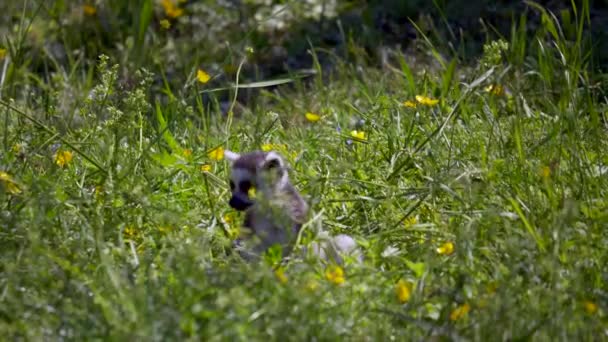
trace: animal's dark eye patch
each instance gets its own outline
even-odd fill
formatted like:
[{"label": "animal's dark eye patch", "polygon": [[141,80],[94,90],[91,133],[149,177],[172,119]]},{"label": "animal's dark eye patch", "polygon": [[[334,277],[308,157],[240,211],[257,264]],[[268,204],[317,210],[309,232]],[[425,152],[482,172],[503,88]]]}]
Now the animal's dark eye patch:
[{"label": "animal's dark eye patch", "polygon": [[239,187],[240,191],[244,192],[248,192],[251,187],[251,182],[249,181],[242,181],[239,183]]},{"label": "animal's dark eye patch", "polygon": [[235,185],[233,181],[232,180],[229,182],[230,190],[233,191],[234,191],[235,187]]},{"label": "animal's dark eye patch", "polygon": [[264,168],[268,170],[277,168],[281,165],[280,164],[279,160],[275,159],[270,159],[272,160],[268,160],[264,166]]}]

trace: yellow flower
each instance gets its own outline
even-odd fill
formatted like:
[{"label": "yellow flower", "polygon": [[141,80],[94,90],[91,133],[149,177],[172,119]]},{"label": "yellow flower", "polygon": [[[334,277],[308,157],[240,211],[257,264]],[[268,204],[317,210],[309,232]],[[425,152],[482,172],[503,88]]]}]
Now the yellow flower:
[{"label": "yellow flower", "polygon": [[264,143],[261,147],[262,151],[266,152],[270,151],[274,149],[274,145],[270,143]]},{"label": "yellow flower", "polygon": [[212,159],[217,161],[221,161],[224,157],[224,149],[221,147],[217,147],[208,153],[208,157]]},{"label": "yellow flower", "polygon": [[283,267],[278,267],[274,272],[275,275],[279,281],[283,284],[287,283],[288,279],[285,274],[284,269]]},{"label": "yellow flower", "polygon": [[261,146],[262,151],[267,152],[273,150],[284,152],[287,152],[287,146],[284,144],[278,144],[266,143]]},{"label": "yellow flower", "polygon": [[343,284],[345,281],[344,272],[342,268],[336,265],[331,265],[333,266],[328,267],[325,272],[325,276],[327,280],[334,284],[339,285]]},{"label": "yellow flower", "polygon": [[197,79],[200,83],[204,84],[208,82],[211,78],[210,75],[203,70],[202,69],[198,69],[197,72]]},{"label": "yellow flower", "polygon": [[131,226],[126,226],[123,233],[123,236],[128,239],[133,239],[137,237],[138,233],[138,232],[135,227]]},{"label": "yellow flower", "polygon": [[548,166],[543,166],[540,171],[540,174],[542,178],[547,179],[550,177],[551,173],[551,168]]},{"label": "yellow flower", "polygon": [[20,143],[15,143],[12,147],[11,149],[13,153],[18,154],[23,153],[24,151],[24,145]]},{"label": "yellow flower", "polygon": [[192,153],[192,150],[190,149],[184,149],[182,152],[183,156],[187,158],[191,157]]},{"label": "yellow flower", "polygon": [[170,28],[171,26],[171,25],[170,21],[166,19],[161,19],[159,23],[161,27],[162,28],[166,30]]},{"label": "yellow flower", "polygon": [[443,255],[449,255],[453,253],[454,251],[454,245],[452,242],[448,241],[449,242],[446,242],[436,249],[437,253]]},{"label": "yellow flower", "polygon": [[595,314],[598,310],[598,308],[597,304],[591,301],[587,300],[586,299],[583,303],[584,308],[587,313],[591,315]]},{"label": "yellow flower", "polygon": [[255,198],[256,196],[256,190],[255,186],[251,186],[248,191],[248,194],[249,198]]},{"label": "yellow flower", "polygon": [[7,54],[7,50],[4,48],[0,48],[0,60],[4,59],[5,58]]},{"label": "yellow flower", "polygon": [[241,226],[237,223],[238,213],[236,212],[227,212],[223,217],[224,223],[228,226],[227,229],[228,237],[233,240],[238,238],[239,236],[245,238],[246,238],[249,232],[245,229],[241,229]]},{"label": "yellow flower", "polygon": [[83,7],[83,11],[86,16],[95,16],[96,12],[97,12],[96,8],[92,5],[88,4],[85,4]]},{"label": "yellow flower", "polygon": [[305,117],[309,122],[313,122],[313,123],[318,121],[322,118],[319,115],[311,112],[307,112],[305,115]]},{"label": "yellow flower", "polygon": [[235,215],[237,215],[233,212],[229,212],[223,216],[224,221],[229,225],[233,223],[235,220]]},{"label": "yellow flower", "polygon": [[173,1],[169,0],[161,0],[161,4],[167,16],[173,19],[177,18],[183,15],[183,9],[180,8],[173,3]]},{"label": "yellow flower", "polygon": [[417,102],[424,105],[433,106],[437,104],[438,104],[439,100],[438,99],[434,99],[424,96],[420,95],[416,95],[415,98]]},{"label": "yellow flower", "polygon": [[410,300],[412,289],[412,284],[402,279],[400,279],[396,285],[395,290],[399,302],[404,303]]},{"label": "yellow flower", "polygon": [[408,100],[404,102],[403,101],[403,105],[406,107],[411,108],[416,108],[416,106],[417,106],[415,102]]},{"label": "yellow flower", "polygon": [[210,172],[212,168],[211,165],[207,164],[203,164],[202,166],[201,164],[200,170],[203,172]]},{"label": "yellow flower", "polygon": [[4,186],[7,192],[8,192],[12,194],[17,194],[21,193],[21,191],[14,180],[12,178],[8,173],[1,171],[0,172],[0,181]]},{"label": "yellow flower", "polygon": [[354,130],[350,132],[351,137],[352,137],[359,140],[366,140],[365,133],[366,132]]},{"label": "yellow flower", "polygon": [[290,152],[288,149],[287,145],[283,144],[264,143],[261,146],[262,151],[266,152],[271,151],[276,151],[280,153],[285,157],[291,162],[293,162],[297,156],[299,154],[295,151]]},{"label": "yellow flower", "polygon": [[450,314],[450,320],[455,321],[460,319],[467,315],[467,314],[470,310],[470,305],[466,303],[464,303],[453,310]]},{"label": "yellow flower", "polygon": [[62,151],[58,151],[55,155],[55,162],[58,166],[63,167],[70,163],[73,159],[73,155],[71,151],[61,150]]},{"label": "yellow flower", "polygon": [[504,94],[504,88],[500,85],[490,85],[483,89],[487,92],[497,96],[500,96]]},{"label": "yellow flower", "polygon": [[404,220],[404,224],[406,228],[408,228],[414,226],[416,223],[417,225],[417,216],[410,216]]}]

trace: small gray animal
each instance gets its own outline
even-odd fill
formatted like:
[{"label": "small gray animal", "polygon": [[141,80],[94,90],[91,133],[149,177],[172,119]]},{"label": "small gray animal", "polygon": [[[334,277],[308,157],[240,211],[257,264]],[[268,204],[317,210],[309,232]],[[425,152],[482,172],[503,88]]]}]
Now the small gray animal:
[{"label": "small gray animal", "polygon": [[[274,151],[265,152],[257,151],[241,154],[226,150],[224,154],[227,160],[232,162],[230,181],[230,187],[232,194],[228,204],[238,211],[245,211],[244,225],[246,235],[236,240],[236,246],[243,258],[247,260],[255,260],[265,251],[272,246],[278,244],[282,247],[283,257],[287,256],[292,250],[302,226],[306,222],[309,206],[290,182],[286,163],[280,155]],[[324,233],[319,241],[311,244],[310,252],[325,260],[332,259],[336,262],[343,263],[340,254],[347,253],[359,252],[356,243],[352,237],[342,234],[335,237],[331,237]],[[255,189],[255,198],[250,197],[251,189]],[[359,253],[358,260],[362,259]]]}]

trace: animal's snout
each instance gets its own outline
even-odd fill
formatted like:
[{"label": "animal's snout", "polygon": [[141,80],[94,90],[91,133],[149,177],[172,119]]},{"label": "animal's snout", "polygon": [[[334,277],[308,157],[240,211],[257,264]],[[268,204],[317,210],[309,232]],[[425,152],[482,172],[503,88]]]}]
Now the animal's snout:
[{"label": "animal's snout", "polygon": [[234,195],[233,195],[229,201],[229,205],[236,210],[241,211],[243,211],[250,207],[253,203],[252,201],[247,198],[243,198],[242,196]]}]

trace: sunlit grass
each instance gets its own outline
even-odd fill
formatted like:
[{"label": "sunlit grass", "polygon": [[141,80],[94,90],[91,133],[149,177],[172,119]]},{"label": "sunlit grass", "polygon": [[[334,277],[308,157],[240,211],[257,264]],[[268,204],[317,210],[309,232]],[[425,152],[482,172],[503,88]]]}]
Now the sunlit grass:
[{"label": "sunlit grass", "polygon": [[[606,265],[608,213],[608,136],[606,126],[606,102],[593,87],[598,76],[588,65],[582,31],[588,10],[584,4],[568,28],[547,12],[534,40],[528,40],[516,22],[510,38],[488,42],[479,61],[444,63],[429,69],[406,62],[382,70],[372,65],[355,65],[336,57],[330,76],[315,61],[315,73],[276,81],[240,82],[216,70],[200,70],[203,53],[165,59],[162,35],[142,38],[139,44],[157,58],[155,65],[136,53],[135,45],[98,59],[67,58],[64,65],[48,57],[49,67],[33,70],[25,61],[32,46],[0,46],[0,66],[7,63],[0,101],[0,249],[0,329],[7,338],[46,339],[262,339],[426,339],[438,337],[484,340],[505,339],[594,339],[606,335],[607,309]],[[230,208],[226,152],[255,150],[276,150],[289,160],[292,182],[306,197],[312,210],[306,231],[324,230],[353,235],[365,253],[364,263],[328,264],[294,260],[280,266],[274,250],[259,264],[245,264],[233,250],[233,240],[245,232],[239,227],[242,217]],[[142,8],[137,20],[159,15],[159,30],[171,31],[196,9],[176,0],[159,2],[155,8]],[[88,17],[99,17],[108,9],[87,4],[77,9]],[[238,92],[255,98],[242,105]],[[247,67],[246,52],[234,52]],[[301,242],[307,244],[311,237],[304,233]]]}]

